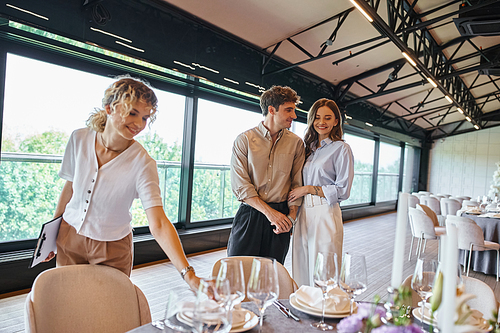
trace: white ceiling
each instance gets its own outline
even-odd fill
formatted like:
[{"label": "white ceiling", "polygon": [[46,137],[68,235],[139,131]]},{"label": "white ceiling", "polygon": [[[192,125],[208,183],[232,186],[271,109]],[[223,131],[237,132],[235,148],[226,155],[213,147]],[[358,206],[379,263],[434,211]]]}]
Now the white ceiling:
[{"label": "white ceiling", "polygon": [[[294,35],[352,7],[350,0],[316,0],[312,1],[294,0],[247,0],[243,1],[215,0],[206,1],[194,0],[163,0],[208,22],[270,53],[278,42],[283,41],[275,55],[291,63],[296,63],[310,58],[286,39],[289,37],[314,56],[318,55],[324,42],[329,38],[340,20],[336,19],[300,34]],[[350,49],[300,66],[303,69],[336,85],[341,81],[402,58],[400,50],[391,42],[360,55],[354,56],[336,65],[331,63],[386,40],[380,40]],[[397,116],[406,116],[408,120],[417,117],[415,124],[423,128],[429,128],[435,126],[464,120],[464,116],[457,112],[453,112],[442,119],[447,110],[431,114],[425,117],[411,116],[408,110],[414,110],[417,104],[422,101],[432,87],[429,83],[412,88],[367,100],[371,103],[384,108],[391,102],[397,101],[401,104],[393,103],[388,111]],[[325,53],[340,49],[381,35],[373,25],[366,20],[358,10],[354,10],[348,16],[344,23],[340,28],[332,45],[327,47]],[[491,82],[471,90],[475,98],[496,91],[500,82],[491,83],[499,77],[481,75],[477,80],[477,70],[461,76],[462,80],[469,86],[476,79],[474,86],[487,82]],[[453,22],[454,15],[432,26],[430,32],[439,45],[461,36]],[[415,7],[416,13],[423,13],[447,3],[456,3],[421,19],[425,21],[458,10],[459,4],[452,0],[420,0]],[[362,85],[354,84],[348,93],[361,97],[371,93],[365,88],[377,91],[379,85],[385,82],[392,69],[361,80]],[[465,43],[454,56],[455,59],[476,51],[477,57],[453,65],[456,70],[479,64],[480,55],[470,43]],[[399,78],[411,75],[406,79],[389,84],[388,89],[414,82],[423,78],[419,75],[412,75],[417,71],[407,62],[398,74]],[[434,89],[426,101],[436,100],[423,106],[419,111],[449,105],[439,90]],[[483,49],[500,43],[500,36],[492,37],[476,37],[471,40],[475,45]],[[484,105],[483,113],[500,110],[500,100],[494,99]],[[387,23],[386,1],[381,1],[377,12]],[[449,58],[460,44],[457,44],[442,51]],[[462,128],[472,128],[471,124],[465,122]],[[415,49],[410,41],[409,46]]]}]

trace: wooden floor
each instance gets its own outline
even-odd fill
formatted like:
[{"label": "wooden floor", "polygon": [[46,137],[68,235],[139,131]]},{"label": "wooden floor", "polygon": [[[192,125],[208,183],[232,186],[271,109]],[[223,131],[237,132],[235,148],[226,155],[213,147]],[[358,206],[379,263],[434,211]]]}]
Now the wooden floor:
[{"label": "wooden floor", "polygon": [[[376,294],[384,298],[387,294],[386,290],[390,282],[393,252],[396,217],[395,212],[372,217],[349,221],[344,224],[344,252],[358,253],[365,254],[368,272],[368,288],[366,292],[358,296],[357,300],[372,300]],[[172,289],[181,294],[190,295],[190,291],[170,262],[165,262],[133,269],[131,279],[146,295],[151,309],[153,320],[162,319],[164,315],[166,301],[168,292]],[[23,311],[26,294],[18,295],[0,299],[0,332],[24,332],[24,327]],[[195,267],[198,276],[205,277],[210,275],[213,263],[218,259],[226,256],[226,249],[222,249],[215,251],[194,255],[189,258],[190,264]],[[500,287],[493,275],[485,275],[481,273],[472,272],[470,276],[480,279],[488,284],[494,291],[496,296],[500,301]],[[405,260],[403,277],[411,275],[417,258],[413,254],[411,261]],[[437,259],[437,241],[428,241],[425,253]],[[411,234],[407,229],[405,258],[408,257]],[[291,272],[291,258],[289,254],[284,265]]]}]

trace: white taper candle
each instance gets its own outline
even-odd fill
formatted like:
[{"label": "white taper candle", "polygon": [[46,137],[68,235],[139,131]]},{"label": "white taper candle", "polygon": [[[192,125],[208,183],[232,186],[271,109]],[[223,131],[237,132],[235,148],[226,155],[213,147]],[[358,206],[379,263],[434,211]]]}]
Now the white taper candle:
[{"label": "white taper candle", "polygon": [[392,271],[391,286],[396,289],[401,285],[403,277],[403,268],[405,247],[406,231],[408,215],[408,193],[399,192],[399,196],[397,210],[397,222],[395,235],[395,239]]}]

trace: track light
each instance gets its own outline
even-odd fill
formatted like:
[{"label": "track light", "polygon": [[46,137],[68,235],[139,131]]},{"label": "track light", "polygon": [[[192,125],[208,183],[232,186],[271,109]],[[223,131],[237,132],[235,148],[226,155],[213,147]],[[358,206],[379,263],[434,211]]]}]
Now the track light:
[{"label": "track light", "polygon": [[373,22],[373,19],[358,5],[355,0],[350,0],[352,4],[356,7],[369,22]]},{"label": "track light", "polygon": [[464,114],[464,111],[459,107],[458,106],[457,110],[459,113]]},{"label": "track light", "polygon": [[479,130],[480,129],[478,125],[477,124],[473,126],[475,127],[474,128],[477,130]]},{"label": "track light", "polygon": [[415,61],[405,52],[402,52],[402,54],[413,67],[416,67],[417,65]]},{"label": "track light", "polygon": [[437,84],[429,77],[427,77],[428,82],[435,88],[437,88]]},{"label": "track light", "polygon": [[466,120],[469,122],[471,122],[471,118],[467,116],[466,115]]},{"label": "track light", "polygon": [[453,103],[453,101],[450,96],[446,95],[445,94],[445,98],[449,103]]}]

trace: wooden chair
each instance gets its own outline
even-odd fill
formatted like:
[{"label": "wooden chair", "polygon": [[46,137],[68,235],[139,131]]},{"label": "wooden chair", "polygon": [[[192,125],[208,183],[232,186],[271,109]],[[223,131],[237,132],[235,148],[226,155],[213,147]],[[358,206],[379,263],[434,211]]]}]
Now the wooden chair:
[{"label": "wooden chair", "polygon": [[102,265],[70,265],[47,270],[38,275],[33,284],[32,290],[27,296],[25,304],[25,326],[26,332],[33,333],[56,332],[125,332],[145,324],[151,322],[151,315],[148,303],[142,291],[132,283],[127,275],[115,268]]}]

